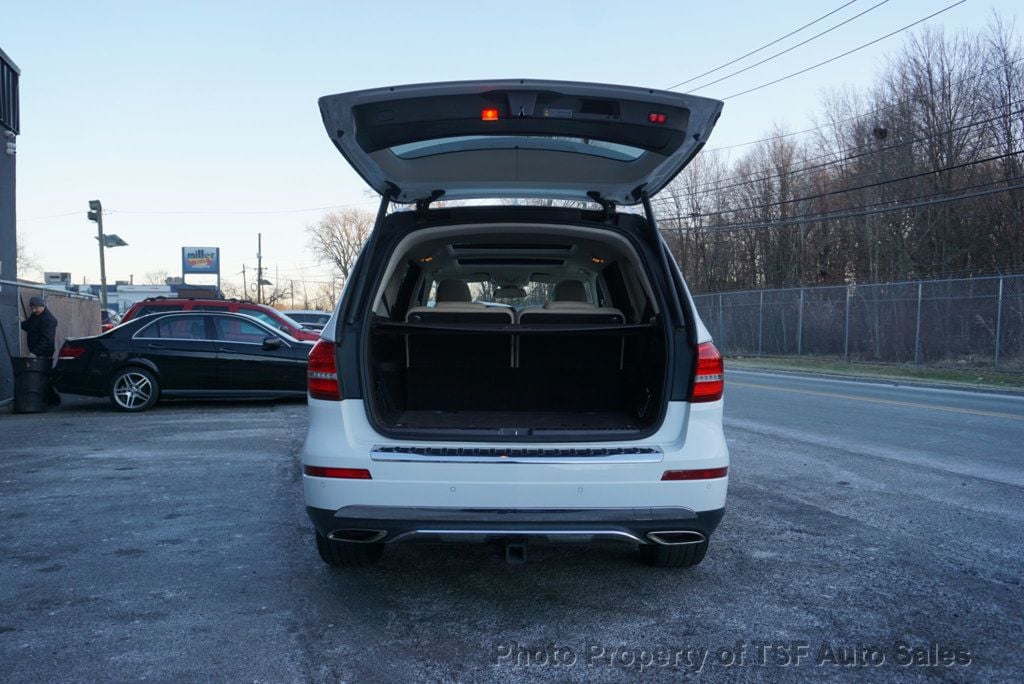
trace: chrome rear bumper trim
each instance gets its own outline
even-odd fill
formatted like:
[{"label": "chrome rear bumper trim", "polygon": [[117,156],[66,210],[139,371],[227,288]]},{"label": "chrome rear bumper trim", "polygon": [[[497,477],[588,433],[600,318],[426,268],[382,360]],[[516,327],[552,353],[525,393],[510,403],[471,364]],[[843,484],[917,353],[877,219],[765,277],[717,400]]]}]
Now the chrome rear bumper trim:
[{"label": "chrome rear bumper trim", "polygon": [[467,523],[471,525],[500,523],[535,524],[544,523],[560,524],[577,523],[597,525],[607,525],[611,523],[661,521],[677,521],[696,520],[699,516],[692,509],[681,507],[584,508],[511,508],[463,508],[374,506],[370,505],[350,505],[338,509],[332,516],[336,520],[379,521],[416,521],[421,524],[450,523]]},{"label": "chrome rear bumper trim", "polygon": [[483,541],[494,538],[506,538],[519,539],[532,537],[565,541],[589,541],[596,538],[631,542],[643,544],[647,542],[636,535],[622,530],[608,530],[600,529],[586,530],[512,529],[480,529],[417,529],[402,533],[389,540],[390,542],[411,541],[417,538],[446,538],[462,541]]},{"label": "chrome rear bumper trim", "polygon": [[375,445],[371,451],[371,459],[375,461],[390,462],[482,463],[572,464],[577,463],[626,464],[662,462],[664,456],[662,450],[656,447],[557,448],[483,448],[479,449],[447,447],[407,447],[388,445]]}]

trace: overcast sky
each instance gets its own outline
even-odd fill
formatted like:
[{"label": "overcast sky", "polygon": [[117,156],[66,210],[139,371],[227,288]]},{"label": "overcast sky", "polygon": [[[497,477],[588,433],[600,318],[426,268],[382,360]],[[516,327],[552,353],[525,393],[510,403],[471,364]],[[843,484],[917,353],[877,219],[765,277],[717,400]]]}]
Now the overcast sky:
[{"label": "overcast sky", "polygon": [[[262,231],[264,263],[269,278],[325,280],[329,271],[306,250],[305,227],[331,206],[352,205],[374,212],[377,202],[327,139],[319,117],[316,98],[325,94],[396,84],[466,79],[533,78],[591,81],[668,88],[763,45],[844,4],[847,0],[689,2],[521,1],[513,3],[392,1],[387,3],[339,2],[9,2],[2,11],[0,46],[21,68],[21,133],[17,142],[18,238],[45,271],[70,271],[75,282],[100,280],[94,225],[86,221],[87,200],[101,198],[107,213],[104,227],[130,244],[107,252],[108,282],[161,270],[180,275],[181,246],[220,246],[224,279],[240,281],[241,266],[255,267],[257,236]],[[866,85],[907,34],[900,34],[828,65],[757,92],[729,99],[708,147],[734,145],[756,139],[776,122],[794,130],[804,127],[827,88]],[[695,93],[722,98],[800,70],[891,32],[952,4],[956,0],[890,0],[860,18],[784,56]],[[927,22],[951,30],[980,30],[995,10],[1013,19],[1018,2],[969,0]],[[749,59],[678,89],[683,92],[765,57],[874,6],[881,0],[856,0],[836,14]]]}]

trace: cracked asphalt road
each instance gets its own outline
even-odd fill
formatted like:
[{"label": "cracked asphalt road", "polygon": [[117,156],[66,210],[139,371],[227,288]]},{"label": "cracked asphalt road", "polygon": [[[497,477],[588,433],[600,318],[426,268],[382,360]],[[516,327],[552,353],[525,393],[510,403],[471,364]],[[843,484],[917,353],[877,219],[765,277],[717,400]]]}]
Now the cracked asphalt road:
[{"label": "cracked asphalt road", "polygon": [[733,456],[727,513],[702,566],[686,571],[645,567],[628,546],[532,546],[526,566],[508,566],[496,548],[469,545],[392,547],[379,568],[342,571],[326,567],[316,555],[302,502],[297,453],[306,428],[304,403],[164,404],[140,416],[115,413],[104,401],[70,398],[52,414],[16,415],[0,408],[0,678],[9,681],[225,680],[230,681],[588,681],[724,679],[1013,680],[1021,674],[1024,547],[1024,403],[1019,399],[736,371],[727,381],[726,430]]}]

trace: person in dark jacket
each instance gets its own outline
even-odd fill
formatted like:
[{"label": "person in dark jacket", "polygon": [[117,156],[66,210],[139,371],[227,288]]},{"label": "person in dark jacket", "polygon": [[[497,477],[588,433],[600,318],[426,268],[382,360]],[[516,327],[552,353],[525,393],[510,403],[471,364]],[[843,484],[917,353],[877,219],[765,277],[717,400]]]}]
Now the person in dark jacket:
[{"label": "person in dark jacket", "polygon": [[[56,350],[55,343],[56,330],[58,322],[52,313],[47,309],[43,298],[37,296],[30,299],[30,308],[32,312],[28,319],[21,323],[21,328],[26,332],[29,351],[36,357],[48,359],[50,369],[53,364],[53,356]],[[49,400],[50,406],[60,404],[60,397],[50,384],[49,389]]]}]

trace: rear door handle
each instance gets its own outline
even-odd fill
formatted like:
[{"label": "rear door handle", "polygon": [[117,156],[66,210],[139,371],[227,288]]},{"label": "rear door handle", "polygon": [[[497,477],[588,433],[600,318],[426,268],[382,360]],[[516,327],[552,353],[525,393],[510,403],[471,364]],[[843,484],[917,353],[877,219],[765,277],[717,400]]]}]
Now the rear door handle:
[{"label": "rear door handle", "polygon": [[151,343],[147,345],[149,346],[148,347],[152,349],[167,349],[167,347],[163,345],[160,345]]}]

